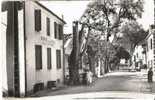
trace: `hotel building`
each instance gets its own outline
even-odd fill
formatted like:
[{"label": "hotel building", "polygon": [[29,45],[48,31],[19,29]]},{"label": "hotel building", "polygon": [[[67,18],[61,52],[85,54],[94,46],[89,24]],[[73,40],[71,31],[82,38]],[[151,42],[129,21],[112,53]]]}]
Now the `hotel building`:
[{"label": "hotel building", "polygon": [[16,1],[9,1],[7,2],[2,2],[2,12],[6,17],[6,22],[2,22],[4,29],[3,34],[3,40],[0,40],[3,42],[2,47],[4,61],[3,68],[4,84],[4,92],[8,92],[9,95],[18,96],[24,96],[38,91],[47,88],[57,87],[62,85],[64,80],[63,55],[63,27],[65,23],[63,19],[59,17],[40,3],[39,2],[29,1],[22,2]]}]

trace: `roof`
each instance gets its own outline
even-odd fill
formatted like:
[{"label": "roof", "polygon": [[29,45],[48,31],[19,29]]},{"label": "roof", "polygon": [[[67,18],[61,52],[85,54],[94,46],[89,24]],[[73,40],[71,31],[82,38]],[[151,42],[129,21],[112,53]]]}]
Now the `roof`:
[{"label": "roof", "polygon": [[71,43],[73,43],[73,39],[71,38],[69,38],[64,45],[65,50],[65,54],[68,55],[70,55],[73,48],[73,44]]},{"label": "roof", "polygon": [[67,23],[63,20],[63,19],[59,17],[54,13],[43,5],[37,1],[34,2],[37,4],[47,11],[53,15],[65,24]]},{"label": "roof", "polygon": [[66,43],[68,39],[72,38],[72,34],[63,34],[64,36],[64,43]]},{"label": "roof", "polygon": [[155,25],[150,25],[149,31],[147,32],[149,32],[145,39],[146,41],[154,32],[153,31],[155,30],[154,26],[155,28]]}]

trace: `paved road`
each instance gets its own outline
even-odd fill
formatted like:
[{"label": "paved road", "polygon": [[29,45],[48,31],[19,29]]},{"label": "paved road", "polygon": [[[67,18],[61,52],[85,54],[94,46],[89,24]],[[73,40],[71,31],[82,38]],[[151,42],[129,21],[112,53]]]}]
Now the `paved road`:
[{"label": "paved road", "polygon": [[98,79],[90,86],[77,86],[64,88],[60,90],[54,91],[50,91],[50,90],[37,93],[35,96],[47,96],[67,94],[81,93],[94,92],[112,91],[116,91],[133,92],[151,93],[155,93],[155,83],[150,84],[148,83],[147,82],[147,75],[145,73],[141,72],[113,72],[108,74],[107,74],[102,78]]}]

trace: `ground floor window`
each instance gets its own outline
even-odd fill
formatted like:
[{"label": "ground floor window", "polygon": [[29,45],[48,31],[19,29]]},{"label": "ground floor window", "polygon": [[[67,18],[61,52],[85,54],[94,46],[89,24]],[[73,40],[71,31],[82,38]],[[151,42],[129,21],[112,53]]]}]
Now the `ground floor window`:
[{"label": "ground floor window", "polygon": [[47,68],[50,69],[52,68],[52,64],[50,63],[52,62],[51,59],[52,61],[51,56],[51,48],[47,48]]},{"label": "ground floor window", "polygon": [[61,67],[61,50],[56,50],[56,64],[58,69],[62,68]]},{"label": "ground floor window", "polygon": [[42,46],[40,45],[35,45],[35,60],[36,70],[42,69]]}]

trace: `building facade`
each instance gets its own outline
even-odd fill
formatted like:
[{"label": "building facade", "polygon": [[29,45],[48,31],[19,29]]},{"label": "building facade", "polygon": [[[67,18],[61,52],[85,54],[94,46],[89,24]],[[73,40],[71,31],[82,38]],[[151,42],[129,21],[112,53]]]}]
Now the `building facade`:
[{"label": "building facade", "polygon": [[133,68],[140,71],[141,67],[142,69],[144,65],[145,66],[147,64],[146,57],[146,50],[144,44],[145,46],[145,42],[143,41],[141,42],[136,46],[134,51],[133,54],[132,58],[133,66],[131,67],[135,67]]},{"label": "building facade", "polygon": [[[6,41],[7,43],[3,45],[5,46],[6,44],[6,66],[2,66],[7,68],[5,76],[6,74],[7,78],[7,83],[9,94],[11,94],[15,96],[24,96],[30,93],[32,93],[36,92],[45,88],[50,88],[60,86],[63,84],[64,75],[63,60],[63,27],[65,23],[62,19],[55,14],[40,3],[38,2],[28,1],[24,1],[26,2],[4,2],[3,7],[8,9],[3,10],[3,12],[7,12],[7,16],[9,21],[6,23],[8,24],[6,30]],[[13,9],[14,7],[14,13],[11,13],[11,9]],[[13,15],[16,16],[17,19],[14,18]],[[7,5],[13,5],[11,6],[5,6]],[[14,30],[12,34],[11,30]]]},{"label": "building facade", "polygon": [[155,69],[155,55],[154,57],[155,51],[155,44],[154,46],[155,42],[155,34],[154,36],[155,32],[155,29],[152,27],[150,27],[148,36],[146,37],[146,41],[147,45],[146,50],[147,62],[147,66],[148,68],[152,67],[153,69],[154,71]]}]

